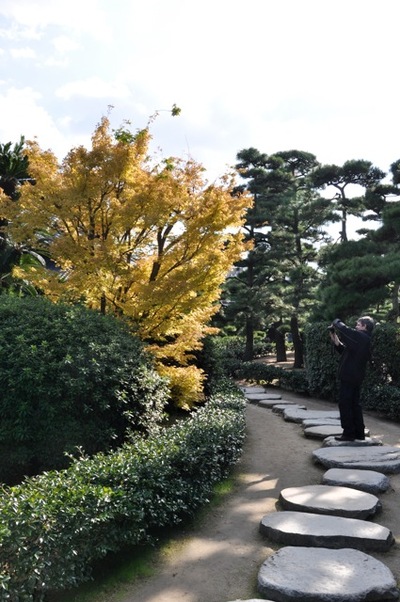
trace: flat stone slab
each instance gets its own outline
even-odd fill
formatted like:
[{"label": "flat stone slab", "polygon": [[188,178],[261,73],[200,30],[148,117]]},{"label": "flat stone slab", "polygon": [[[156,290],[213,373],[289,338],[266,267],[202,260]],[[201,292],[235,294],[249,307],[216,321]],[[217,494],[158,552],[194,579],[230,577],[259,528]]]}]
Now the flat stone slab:
[{"label": "flat stone slab", "polygon": [[369,446],[361,445],[357,446],[351,445],[344,446],[324,447],[315,450],[312,454],[313,460],[328,468],[346,468],[369,469],[388,474],[396,474],[400,472],[400,448],[382,445]]},{"label": "flat stone slab", "polygon": [[281,400],[282,396],[278,394],[274,394],[263,392],[265,393],[245,393],[246,398],[251,401],[268,400]]},{"label": "flat stone slab", "polygon": [[390,570],[384,564],[363,552],[349,548],[342,548],[338,550],[287,546],[279,550],[263,563],[258,574],[258,591],[266,597],[272,598],[276,602],[363,602],[367,600],[371,602],[397,600],[399,595],[394,577]]},{"label": "flat stone slab", "polygon": [[302,421],[303,428],[306,428],[316,426],[332,425],[336,426],[341,424],[340,422],[340,418],[307,418]]},{"label": "flat stone slab", "polygon": [[242,387],[239,388],[246,394],[249,393],[265,393],[266,391],[266,389],[264,387],[260,386],[244,386]]},{"label": "flat stone slab", "polygon": [[297,408],[298,404],[296,402],[290,401],[270,399],[261,399],[263,400],[259,400],[258,405],[264,407],[268,408],[272,408],[276,405],[281,403],[287,406],[296,406]]},{"label": "flat stone slab", "polygon": [[325,439],[325,437],[342,435],[343,430],[339,423],[338,425],[327,425],[313,426],[304,428],[304,435],[309,438]]},{"label": "flat stone slab", "polygon": [[283,403],[281,404],[277,404],[275,401],[275,405],[272,408],[272,412],[274,413],[283,414],[284,411],[289,407],[293,407],[299,409],[306,409],[306,406],[298,405],[295,406],[291,405],[291,406],[287,404]]},{"label": "flat stone slab", "polygon": [[369,437],[368,434],[364,440],[358,440],[347,442],[341,442],[336,440],[334,436],[329,436],[325,439],[324,439],[322,443],[322,447],[340,447],[349,446],[356,447],[365,446],[363,447],[370,446],[383,445],[383,441],[375,437]]},{"label": "flat stone slab", "polygon": [[285,420],[293,422],[301,423],[304,419],[311,418],[320,418],[318,419],[331,418],[338,419],[340,416],[338,411],[329,411],[307,410],[303,410],[289,407],[285,411],[283,416]]},{"label": "flat stone slab", "polygon": [[[342,427],[340,425],[327,425],[313,426],[304,428],[304,436],[311,438],[325,439],[328,437],[332,437],[331,441],[342,446],[344,442],[339,442],[334,439],[335,435],[336,436],[342,435],[343,431]],[[353,443],[365,444],[365,440],[363,441],[356,441]],[[369,430],[368,433],[369,436]]]},{"label": "flat stone slab", "polygon": [[329,485],[336,485],[349,487],[375,494],[387,491],[390,485],[390,481],[388,477],[382,473],[375,471],[368,470],[348,469],[332,468],[325,472],[322,478],[322,484]]},{"label": "flat stone slab", "polygon": [[284,489],[280,492],[279,501],[286,510],[290,510],[320,514],[325,514],[351,518],[355,518],[364,519],[373,515],[382,507],[381,502],[375,495],[346,487],[322,485],[308,485],[310,486],[292,487]]},{"label": "flat stone slab", "polygon": [[285,511],[270,514],[263,517],[260,523],[259,532],[273,541],[288,545],[297,545],[311,547],[323,547],[336,549],[348,547],[365,551],[376,551],[385,552],[394,544],[394,538],[392,532],[387,528],[372,522],[358,519],[333,516],[326,516],[310,513]]}]

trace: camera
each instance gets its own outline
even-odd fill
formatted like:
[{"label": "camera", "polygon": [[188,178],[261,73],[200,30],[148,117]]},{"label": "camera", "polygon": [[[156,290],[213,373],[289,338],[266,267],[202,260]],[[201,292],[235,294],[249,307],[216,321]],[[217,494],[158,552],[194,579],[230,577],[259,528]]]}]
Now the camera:
[{"label": "camera", "polygon": [[327,327],[327,329],[330,333],[334,333],[335,332],[335,328],[331,325]]}]

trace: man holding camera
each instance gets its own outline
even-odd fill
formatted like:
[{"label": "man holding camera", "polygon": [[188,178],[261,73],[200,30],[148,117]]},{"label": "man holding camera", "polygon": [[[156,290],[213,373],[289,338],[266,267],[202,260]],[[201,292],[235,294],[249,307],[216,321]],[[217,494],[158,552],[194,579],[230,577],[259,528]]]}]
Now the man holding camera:
[{"label": "man holding camera", "polygon": [[365,429],[360,398],[361,385],[365,376],[367,363],[370,359],[370,351],[371,337],[374,326],[374,320],[368,316],[358,318],[355,329],[346,326],[340,319],[335,319],[329,329],[331,338],[336,350],[340,355],[338,374],[340,382],[339,391],[339,411],[343,432],[341,436],[335,437],[336,440],[346,442],[365,439]]}]

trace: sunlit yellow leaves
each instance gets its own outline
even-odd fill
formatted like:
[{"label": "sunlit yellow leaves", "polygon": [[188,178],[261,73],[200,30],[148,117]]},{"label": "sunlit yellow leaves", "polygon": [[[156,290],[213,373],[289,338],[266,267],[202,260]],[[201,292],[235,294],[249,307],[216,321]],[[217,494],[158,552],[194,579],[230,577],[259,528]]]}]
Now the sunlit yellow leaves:
[{"label": "sunlit yellow leaves", "polygon": [[181,406],[199,399],[202,377],[190,363],[192,353],[200,347],[202,339],[209,330],[210,318],[217,309],[221,285],[234,262],[238,260],[244,249],[240,227],[245,212],[251,201],[246,195],[233,197],[230,193],[233,183],[228,175],[219,184],[208,185],[204,178],[204,168],[193,161],[170,158],[158,164],[151,163],[148,157],[149,131],[143,130],[137,136],[112,138],[108,120],[103,118],[94,133],[90,150],[81,147],[71,150],[60,167],[51,153],[41,151],[34,142],[28,149],[33,175],[39,183],[34,187],[24,187],[20,203],[14,203],[7,214],[13,239],[45,246],[58,269],[27,271],[23,275],[54,300],[83,301],[90,307],[125,316],[142,339],[146,341],[160,364],[160,370],[167,370],[174,379],[179,371]]}]

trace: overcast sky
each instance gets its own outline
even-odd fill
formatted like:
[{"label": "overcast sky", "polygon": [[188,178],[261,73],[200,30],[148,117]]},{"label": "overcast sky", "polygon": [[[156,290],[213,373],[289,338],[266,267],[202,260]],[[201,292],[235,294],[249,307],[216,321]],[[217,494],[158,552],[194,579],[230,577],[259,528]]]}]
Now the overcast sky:
[{"label": "overcast sky", "polygon": [[[112,126],[117,127],[125,120],[130,120],[134,130],[145,126],[151,114],[161,111],[152,128],[154,143],[164,156],[191,157],[203,164],[210,180],[220,175],[235,163],[237,151],[251,146],[268,154],[283,150],[297,149],[313,153],[320,162],[341,164],[348,159],[368,159],[385,171],[400,157],[400,106],[398,98],[400,63],[399,42],[400,0],[204,0],[197,2],[188,0],[0,0],[0,143],[35,137],[42,148],[53,150],[60,159],[77,144],[89,145],[93,130],[110,105]],[[166,111],[175,103],[182,109],[181,115],[173,119]]]}]

